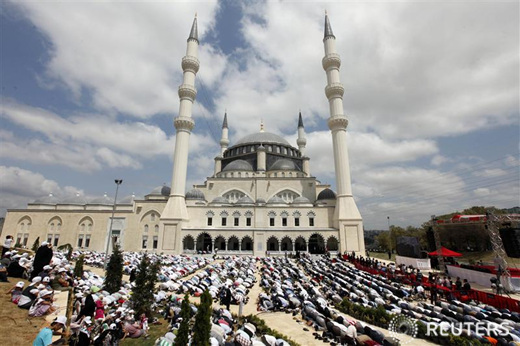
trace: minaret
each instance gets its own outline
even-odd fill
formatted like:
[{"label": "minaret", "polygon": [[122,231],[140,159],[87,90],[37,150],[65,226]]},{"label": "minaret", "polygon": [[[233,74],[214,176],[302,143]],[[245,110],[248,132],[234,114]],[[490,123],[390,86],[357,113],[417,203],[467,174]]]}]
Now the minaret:
[{"label": "minaret", "polygon": [[302,118],[301,111],[299,112],[298,129],[298,134],[297,143],[299,150],[300,151],[303,156],[306,144],[307,140],[306,142],[304,127]]},{"label": "minaret", "polygon": [[352,194],[346,129],[349,121],[343,112],[343,100],[344,88],[340,81],[339,69],[341,64],[341,60],[336,50],[336,39],[333,34],[327,13],[325,13],[325,28],[323,41],[325,50],[325,55],[322,61],[323,68],[326,72],[327,80],[327,85],[325,89],[325,93],[329,103],[330,116],[328,120],[328,125],[331,131],[333,143],[333,147],[336,181],[337,197],[334,216],[334,227],[338,227],[340,242],[340,251],[357,252],[363,254],[365,253],[362,219]]},{"label": "minaret", "polygon": [[225,150],[227,149],[229,144],[228,133],[228,128],[227,115],[227,111],[224,116],[224,118],[222,126],[222,134],[220,142],[221,150],[221,155],[223,155]]},{"label": "minaret", "polygon": [[176,129],[176,139],[173,160],[173,169],[171,191],[169,198],[161,217],[162,229],[164,231],[162,249],[165,250],[172,250],[176,253],[182,252],[181,243],[181,237],[182,221],[188,221],[188,215],[185,200],[185,191],[188,161],[189,141],[190,135],[195,123],[192,117],[192,108],[197,92],[195,88],[195,76],[199,69],[198,50],[199,43],[198,38],[197,19],[196,14],[187,43],[186,55],[182,58],[183,79],[183,83],[179,86],[178,93],[180,99],[179,114],[174,120],[174,125]]}]

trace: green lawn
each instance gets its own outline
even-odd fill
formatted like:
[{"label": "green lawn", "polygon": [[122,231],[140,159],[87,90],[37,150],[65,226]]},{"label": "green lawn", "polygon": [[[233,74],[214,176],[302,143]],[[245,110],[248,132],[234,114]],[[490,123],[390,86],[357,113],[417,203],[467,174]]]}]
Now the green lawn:
[{"label": "green lawn", "polygon": [[163,316],[157,315],[157,317],[162,324],[158,325],[150,324],[149,337],[146,339],[143,337],[136,339],[125,339],[122,343],[122,345],[132,345],[139,346],[137,345],[151,346],[155,345],[156,339],[160,337],[165,335],[168,331],[168,322],[161,317]]}]

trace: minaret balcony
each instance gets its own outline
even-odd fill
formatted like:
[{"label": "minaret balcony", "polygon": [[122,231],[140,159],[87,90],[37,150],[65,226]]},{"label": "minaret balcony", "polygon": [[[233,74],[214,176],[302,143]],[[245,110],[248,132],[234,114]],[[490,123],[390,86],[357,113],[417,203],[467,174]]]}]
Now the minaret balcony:
[{"label": "minaret balcony", "polygon": [[182,61],[181,65],[184,72],[188,71],[196,74],[198,72],[200,65],[199,61],[196,57],[190,56],[186,56],[182,58]]},{"label": "minaret balcony", "polygon": [[329,128],[331,131],[338,130],[346,130],[346,129],[348,125],[348,120],[346,116],[342,115],[337,115],[335,116],[331,116],[328,120],[328,124]]},{"label": "minaret balcony", "polygon": [[327,54],[322,60],[322,65],[324,70],[326,71],[330,68],[335,68],[339,69],[339,68],[341,64],[341,60],[339,54],[333,53],[329,54]]},{"label": "minaret balcony", "polygon": [[194,120],[190,117],[183,116],[179,116],[174,119],[174,125],[177,130],[182,131],[182,130],[186,131],[190,131],[194,128],[195,124]]},{"label": "minaret balcony", "polygon": [[191,100],[192,102],[195,100],[197,92],[193,85],[186,84],[181,84],[183,85],[179,86],[178,93],[179,97],[181,100],[186,99]]},{"label": "minaret balcony", "polygon": [[326,95],[329,100],[333,98],[342,98],[344,94],[344,88],[342,84],[340,83],[334,83],[327,85],[325,88],[325,93]]}]

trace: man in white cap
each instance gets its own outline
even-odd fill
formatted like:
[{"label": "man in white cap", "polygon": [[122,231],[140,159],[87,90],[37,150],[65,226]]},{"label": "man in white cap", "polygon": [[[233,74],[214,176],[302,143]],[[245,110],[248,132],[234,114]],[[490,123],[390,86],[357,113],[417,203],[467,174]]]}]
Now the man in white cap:
[{"label": "man in white cap", "polygon": [[50,328],[46,327],[41,330],[36,337],[33,343],[33,346],[47,346],[52,344],[52,335],[65,335],[58,330],[63,329],[66,324],[67,320],[66,316],[59,316],[51,323]]}]

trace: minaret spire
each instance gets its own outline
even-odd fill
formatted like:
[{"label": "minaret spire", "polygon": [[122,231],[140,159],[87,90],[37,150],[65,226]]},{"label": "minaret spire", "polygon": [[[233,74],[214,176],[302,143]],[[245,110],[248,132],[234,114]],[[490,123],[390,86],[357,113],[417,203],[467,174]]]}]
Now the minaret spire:
[{"label": "minaret spire", "polygon": [[335,36],[333,34],[332,30],[328,16],[327,11],[325,11],[325,25],[324,36],[324,40],[329,37],[335,38]]},{"label": "minaret spire", "polygon": [[325,93],[329,103],[330,116],[328,120],[328,125],[331,131],[332,136],[336,181],[337,196],[334,217],[334,227],[339,229],[340,247],[340,252],[348,251],[349,252],[354,251],[360,253],[364,253],[364,243],[362,219],[352,194],[346,129],[348,125],[348,120],[344,113],[343,102],[344,88],[340,81],[339,69],[341,64],[341,60],[336,50],[336,39],[333,33],[327,13],[325,16],[325,34],[323,39],[325,51],[325,55],[322,61],[323,68],[326,72],[327,78],[327,85],[325,89]]},{"label": "minaret spire", "polygon": [[178,93],[180,100],[179,111],[178,115],[174,120],[174,125],[176,129],[175,147],[173,157],[173,168],[171,190],[169,198],[161,216],[161,224],[163,225],[162,250],[173,250],[176,254],[182,252],[180,231],[182,230],[182,223],[189,219],[185,201],[185,193],[188,161],[189,143],[190,134],[195,125],[192,115],[192,109],[196,96],[197,92],[195,88],[195,78],[200,66],[198,58],[198,49],[199,43],[197,29],[197,18],[195,16],[188,40],[186,54],[182,60],[183,78],[183,82],[178,89]]},{"label": "minaret spire", "polygon": [[298,133],[297,144],[300,151],[303,157],[304,153],[306,144],[307,140],[306,142],[304,127],[302,118],[301,111],[299,112],[298,127]]},{"label": "minaret spire", "polygon": [[198,36],[197,19],[197,14],[195,14],[195,16],[190,33],[188,40],[188,41],[191,39],[197,41],[198,44]]},{"label": "minaret spire", "polygon": [[228,134],[228,130],[227,111],[224,116],[222,127],[222,134],[220,142],[221,148],[221,157],[224,153],[226,149],[227,150],[229,143]]}]

